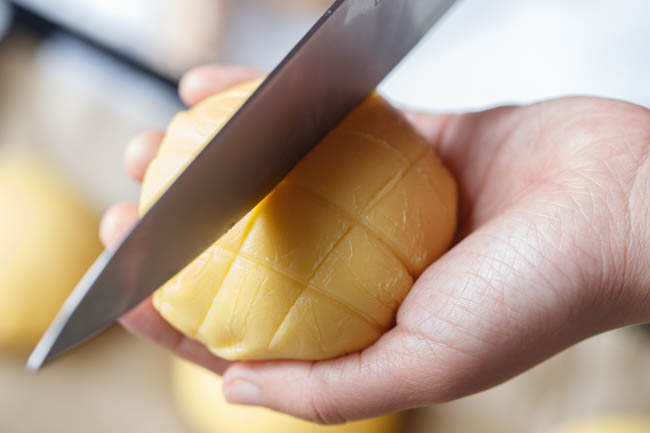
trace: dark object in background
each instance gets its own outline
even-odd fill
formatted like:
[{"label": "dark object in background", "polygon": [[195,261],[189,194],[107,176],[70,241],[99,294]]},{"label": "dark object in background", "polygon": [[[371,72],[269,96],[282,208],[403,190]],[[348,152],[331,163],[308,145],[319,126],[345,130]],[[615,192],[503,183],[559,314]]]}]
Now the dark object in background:
[{"label": "dark object in background", "polygon": [[20,11],[20,20],[38,24],[36,28],[47,30],[48,25],[62,28],[130,59],[170,80],[177,80],[183,72],[195,65],[216,61],[219,53],[223,30],[224,0],[133,0],[129,2],[98,2],[83,0],[11,0]]},{"label": "dark object in background", "polygon": [[5,34],[10,27],[13,16],[12,10],[7,3],[0,1],[0,40],[2,40]]},{"label": "dark object in background", "polygon": [[86,45],[106,54],[122,63],[134,68],[144,73],[151,78],[163,83],[175,91],[178,80],[161,73],[138,59],[110,47],[75,30],[60,24],[53,22],[31,10],[15,4],[10,5],[12,20],[9,31],[26,31],[30,34],[35,36],[39,39],[46,39],[53,35],[62,33],[73,37]]},{"label": "dark object in background", "polygon": [[180,76],[193,66],[215,62],[243,64],[263,70],[271,70],[289,51],[299,39],[323,13],[332,0],[133,0],[127,4],[120,2],[97,2],[85,0],[10,0],[17,12],[17,22],[42,36],[54,30],[63,31],[148,73],[170,83],[176,83]]}]

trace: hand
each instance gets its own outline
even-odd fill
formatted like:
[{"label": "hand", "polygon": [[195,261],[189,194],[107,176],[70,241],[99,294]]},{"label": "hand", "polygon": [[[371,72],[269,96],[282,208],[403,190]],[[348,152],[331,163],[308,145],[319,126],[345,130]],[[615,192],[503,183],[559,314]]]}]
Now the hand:
[{"label": "hand", "polygon": [[[151,338],[177,353],[224,375],[224,393],[231,402],[260,405],[323,423],[339,423],[433,403],[444,402],[489,388],[518,374],[580,340],[611,329],[650,320],[650,111],[619,101],[594,98],[565,98],[522,107],[506,107],[479,113],[455,115],[408,114],[412,123],[419,128],[455,175],[460,185],[460,231],[457,244],[420,277],[398,311],[396,326],[365,351],[328,361],[314,362],[285,361],[229,363],[213,356],[201,345],[172,330],[147,301],[122,318],[122,324],[136,334]],[[235,83],[253,78],[257,73],[245,68],[213,66],[190,71],[181,82],[180,93],[185,102],[192,104]],[[149,133],[136,137],[126,149],[126,167],[131,176],[140,181],[162,138],[162,133]],[[114,244],[138,217],[135,204],[120,204],[107,212],[100,232],[106,245]]]}]

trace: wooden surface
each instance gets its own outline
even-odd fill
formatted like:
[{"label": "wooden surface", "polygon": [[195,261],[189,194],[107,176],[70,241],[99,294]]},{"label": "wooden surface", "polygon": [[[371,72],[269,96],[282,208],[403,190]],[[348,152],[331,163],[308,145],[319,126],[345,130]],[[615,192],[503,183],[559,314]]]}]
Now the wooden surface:
[{"label": "wooden surface", "polygon": [[187,428],[177,413],[169,385],[169,355],[154,345],[130,336],[120,328],[115,328],[98,339],[47,367],[36,375],[23,371],[24,358],[0,353],[0,432],[7,433],[89,433],[142,432],[175,433],[187,432]]}]

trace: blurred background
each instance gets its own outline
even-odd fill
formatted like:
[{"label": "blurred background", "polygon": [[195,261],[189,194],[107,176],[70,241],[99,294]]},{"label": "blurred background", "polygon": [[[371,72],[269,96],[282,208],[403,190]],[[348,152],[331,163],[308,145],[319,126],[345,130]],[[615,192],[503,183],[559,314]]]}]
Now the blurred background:
[{"label": "blurred background", "polygon": [[[89,0],[0,0],[0,152],[25,151],[50,167],[95,218],[113,201],[137,200],[139,188],[122,173],[122,149],[129,137],[144,129],[163,129],[173,114],[183,108],[174,90],[181,74],[193,66],[211,62],[241,63],[270,71],[328,7],[329,0],[119,0],[104,2]],[[462,0],[382,85],[380,91],[390,100],[404,107],[438,111],[474,110],[509,103],[522,103],[568,94],[584,94],[614,97],[650,107],[649,1],[564,0]],[[174,402],[170,356],[148,342],[137,340],[117,328],[34,377],[23,373],[24,352],[0,349],[0,432],[175,432],[194,432],[193,424]],[[409,414],[406,431],[423,432],[547,433],[570,419],[610,413],[650,414],[650,333],[639,327],[605,334],[581,344],[503,386],[474,397]],[[10,238],[0,229],[0,243],[10,247]],[[0,196],[0,215],[12,202]],[[0,285],[4,261],[0,246]],[[0,287],[0,304],[7,291]]]}]

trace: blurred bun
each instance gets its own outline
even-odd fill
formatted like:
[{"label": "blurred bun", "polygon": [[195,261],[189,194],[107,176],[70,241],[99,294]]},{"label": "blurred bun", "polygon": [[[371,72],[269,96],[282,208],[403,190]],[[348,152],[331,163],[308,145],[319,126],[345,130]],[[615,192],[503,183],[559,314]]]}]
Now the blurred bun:
[{"label": "blurred bun", "polygon": [[650,417],[646,416],[644,417],[628,415],[612,415],[608,416],[604,416],[589,418],[571,422],[549,433],[650,433]]},{"label": "blurred bun", "polygon": [[276,433],[397,433],[401,423],[401,415],[393,415],[335,426],[324,426],[311,423],[286,415],[273,412],[267,409],[234,405],[228,404],[222,394],[220,377],[204,368],[177,358],[173,362],[173,388],[179,409],[196,433],[246,433],[253,432]]},{"label": "blurred bun", "polygon": [[0,152],[0,349],[28,350],[35,344],[47,327],[68,295],[101,250],[97,234],[98,220],[75,193],[49,166],[27,157]]}]

